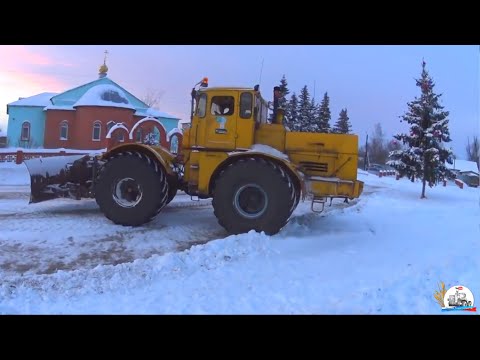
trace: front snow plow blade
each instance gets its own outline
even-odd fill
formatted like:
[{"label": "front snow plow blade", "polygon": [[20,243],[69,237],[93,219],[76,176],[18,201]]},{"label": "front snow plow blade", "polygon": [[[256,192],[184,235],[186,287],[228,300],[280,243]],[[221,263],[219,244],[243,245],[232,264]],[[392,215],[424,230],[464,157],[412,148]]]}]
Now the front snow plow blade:
[{"label": "front snow plow blade", "polygon": [[93,182],[97,159],[87,155],[74,155],[72,156],[59,156],[47,158],[37,158],[24,161],[30,174],[31,186],[31,190],[30,203],[36,203],[62,197],[66,197],[73,198],[78,200],[87,197],[93,197]]}]

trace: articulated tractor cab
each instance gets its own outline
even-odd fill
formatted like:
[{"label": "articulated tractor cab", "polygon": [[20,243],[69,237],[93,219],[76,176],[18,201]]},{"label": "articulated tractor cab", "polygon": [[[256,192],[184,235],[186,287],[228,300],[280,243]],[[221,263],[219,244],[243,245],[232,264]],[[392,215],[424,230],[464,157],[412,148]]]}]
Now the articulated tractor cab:
[{"label": "articulated tractor cab", "polygon": [[259,88],[209,87],[206,77],[192,89],[191,124],[184,134],[180,153],[176,156],[163,147],[131,143],[117,145],[100,156],[78,156],[46,159],[40,164],[38,158],[25,161],[31,175],[31,203],[62,196],[75,198],[94,197],[105,216],[116,224],[134,226],[145,224],[157,215],[174,197],[178,190],[202,199],[211,198],[214,212],[220,225],[233,235],[253,230],[275,235],[287,223],[300,200],[308,198],[314,211],[316,202],[320,204],[322,210],[328,198],[352,199],[359,197],[363,189],[363,183],[357,180],[358,140],[357,135],[296,132],[288,131],[283,124],[284,111],[280,105],[283,96],[274,90],[273,107],[262,98]]}]

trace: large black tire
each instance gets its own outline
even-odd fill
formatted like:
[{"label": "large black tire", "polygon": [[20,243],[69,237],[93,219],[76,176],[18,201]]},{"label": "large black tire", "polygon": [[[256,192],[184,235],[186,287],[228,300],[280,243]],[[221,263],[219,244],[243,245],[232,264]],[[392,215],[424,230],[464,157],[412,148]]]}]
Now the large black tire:
[{"label": "large black tire", "polygon": [[290,216],[296,208],[299,202],[301,194],[300,189],[296,187],[294,182],[292,181],[291,177],[282,167],[272,163],[272,164],[282,175],[282,177],[285,177],[288,181],[289,188],[290,194],[290,199],[291,203],[290,210]]},{"label": "large black tire", "polygon": [[152,220],[166,204],[169,189],[167,179],[163,169],[153,160],[139,153],[128,152],[119,154],[108,160],[99,174],[95,188],[95,195],[97,203],[106,217],[115,223],[126,226],[140,226]]},{"label": "large black tire", "polygon": [[293,198],[292,193],[293,185],[288,175],[282,169],[271,162],[261,158],[249,158],[240,160],[229,165],[225,170],[221,172],[215,183],[213,202],[214,213],[218,220],[219,224],[232,234],[239,234],[254,230],[258,232],[264,231],[268,235],[277,234],[290,218]]},{"label": "large black tire", "polygon": [[177,179],[176,179],[172,177],[168,178],[168,176],[167,176],[169,188],[167,198],[166,205],[170,203],[176,195],[178,190],[177,183]]},{"label": "large black tire", "polygon": [[166,204],[169,204],[173,199],[176,195],[178,190],[175,186],[173,186],[169,188]]}]

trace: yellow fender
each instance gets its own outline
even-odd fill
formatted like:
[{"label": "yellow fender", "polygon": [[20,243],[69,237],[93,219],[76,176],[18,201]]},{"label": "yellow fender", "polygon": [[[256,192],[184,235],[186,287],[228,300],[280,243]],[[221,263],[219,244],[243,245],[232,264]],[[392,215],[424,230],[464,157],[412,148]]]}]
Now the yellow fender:
[{"label": "yellow fender", "polygon": [[176,156],[171,153],[166,149],[160,146],[154,146],[142,144],[135,143],[119,144],[108,151],[102,154],[100,159],[106,159],[119,153],[128,151],[141,153],[149,157],[157,160],[163,167],[167,173],[167,174],[174,175],[172,168],[171,164],[172,165]]}]

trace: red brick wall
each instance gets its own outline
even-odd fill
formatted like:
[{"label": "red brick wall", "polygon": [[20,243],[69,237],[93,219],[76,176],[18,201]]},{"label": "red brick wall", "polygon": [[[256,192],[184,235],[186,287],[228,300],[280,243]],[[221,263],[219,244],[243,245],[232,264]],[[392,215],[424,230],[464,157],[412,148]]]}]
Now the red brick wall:
[{"label": "red brick wall", "polygon": [[[106,138],[107,132],[107,122],[112,121],[117,123],[124,122],[127,128],[131,129],[137,117],[133,116],[134,110],[122,108],[110,107],[80,106],[73,111],[48,110],[46,116],[46,124],[44,148],[56,148],[61,147],[75,149],[100,149],[108,147]],[[60,123],[64,120],[69,120],[69,128],[68,141],[64,141],[60,140]],[[93,130],[93,126],[96,121],[100,121],[102,125],[100,137],[100,141],[92,141]]]},{"label": "red brick wall", "polygon": [[[75,131],[75,111],[55,110],[47,110],[45,127],[44,142],[44,148],[72,148],[72,141],[73,135]],[[69,121],[68,122],[68,140],[60,140],[60,123],[65,120]]]},{"label": "red brick wall", "polygon": [[[165,147],[167,148],[169,147],[168,142],[167,135],[166,131],[164,127],[160,127],[155,121],[145,121],[136,128],[134,133],[132,135],[132,140],[135,142],[137,138],[137,134],[136,134],[139,129],[142,129],[142,138],[147,134],[154,131],[154,128],[157,128],[160,134],[160,145]],[[139,117],[135,116],[135,123],[143,119],[145,117]]]}]

